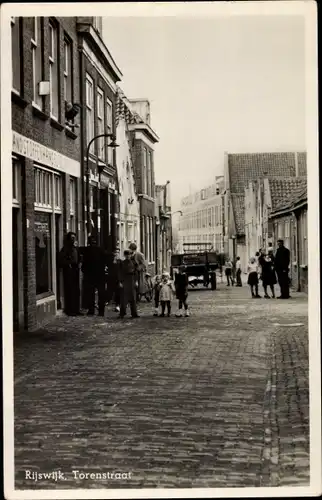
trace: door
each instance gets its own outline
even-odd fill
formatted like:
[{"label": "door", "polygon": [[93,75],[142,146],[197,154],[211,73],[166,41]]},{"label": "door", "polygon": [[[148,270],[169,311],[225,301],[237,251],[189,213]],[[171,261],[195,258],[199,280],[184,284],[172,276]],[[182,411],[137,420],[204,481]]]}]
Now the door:
[{"label": "door", "polygon": [[56,262],[56,292],[57,306],[57,310],[62,309],[62,274],[61,269],[59,265],[58,256],[63,244],[62,238],[61,221],[61,214],[55,214],[55,242],[57,259]]},{"label": "door", "polygon": [[18,333],[19,329],[19,275],[18,252],[18,223],[19,209],[13,207],[12,216],[12,267],[13,289],[13,331]]}]

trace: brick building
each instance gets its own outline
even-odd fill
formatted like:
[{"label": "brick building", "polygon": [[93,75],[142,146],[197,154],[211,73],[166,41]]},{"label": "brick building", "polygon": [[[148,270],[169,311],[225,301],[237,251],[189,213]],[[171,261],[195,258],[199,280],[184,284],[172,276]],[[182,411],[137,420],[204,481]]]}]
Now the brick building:
[{"label": "brick building", "polygon": [[[265,179],[271,179],[277,177],[290,178],[306,176],[306,152],[277,152],[273,153],[225,154],[225,194],[224,198],[225,228],[225,251],[234,259],[237,255],[241,257],[242,265],[245,269],[250,256],[248,252],[253,252],[254,248],[246,247],[246,231],[250,231],[251,224],[256,234],[258,248],[264,245],[263,235],[261,231],[261,224],[259,220],[262,209],[256,210],[257,190],[251,185],[252,194],[248,191],[251,183]],[[245,189],[249,197],[245,207]],[[256,223],[258,228],[255,230]]]},{"label": "brick building", "polygon": [[269,215],[269,220],[272,227],[272,239],[274,247],[276,247],[278,239],[283,239],[285,245],[290,251],[290,275],[292,287],[299,291],[308,292],[308,245],[307,210],[308,206],[306,181],[296,186],[296,188],[291,190],[278,200]]},{"label": "brick building", "polygon": [[140,248],[144,255],[148,265],[148,271],[154,275],[155,269],[156,252],[155,243],[156,235],[155,202],[154,150],[155,144],[159,142],[159,138],[150,125],[150,105],[148,100],[144,99],[128,99],[133,112],[128,125],[128,129],[130,133],[131,154],[132,156],[137,190],[140,202]]},{"label": "brick building", "polygon": [[13,254],[13,309],[14,331],[35,328],[61,308],[63,299],[60,275],[57,265],[57,254],[63,243],[63,234],[69,230],[74,230],[79,238],[82,216],[80,148],[80,135],[76,126],[79,115],[75,117],[73,123],[66,119],[66,102],[80,102],[79,59],[76,18],[25,17],[21,18],[11,18],[12,46],[12,162],[13,188],[12,214]]},{"label": "brick building", "polygon": [[[121,80],[122,74],[102,39],[102,18],[92,17],[77,17],[77,27],[79,47],[82,115],[81,140],[82,158],[81,162],[82,176],[82,195],[84,200],[82,218],[84,222],[83,235],[94,234],[101,245],[109,252],[113,251],[117,244],[117,225],[119,208],[118,195],[118,179],[116,165],[115,149],[111,147],[112,143],[112,137],[93,138],[101,134],[116,134],[115,113],[117,88],[116,83]],[[89,150],[87,166],[87,148],[92,138],[94,140]]]}]

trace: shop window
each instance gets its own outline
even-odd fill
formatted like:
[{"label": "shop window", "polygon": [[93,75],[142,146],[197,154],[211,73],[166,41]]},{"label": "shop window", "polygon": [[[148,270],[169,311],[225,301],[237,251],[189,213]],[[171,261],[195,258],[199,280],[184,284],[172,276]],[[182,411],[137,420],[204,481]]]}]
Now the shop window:
[{"label": "shop window", "polygon": [[35,167],[35,206],[37,207],[49,209],[53,207],[52,186],[52,175],[50,172],[37,167]]},{"label": "shop window", "polygon": [[49,53],[49,62],[50,94],[50,109],[51,117],[55,119],[55,120],[59,120],[59,94],[60,96],[59,87],[59,60],[58,33],[58,29],[53,23],[49,23],[49,42],[50,46]]},{"label": "shop window", "polygon": [[21,84],[21,44],[20,27],[21,19],[18,17],[11,17],[11,31],[12,53],[12,87],[16,92],[20,94],[22,85]]},{"label": "shop window", "polygon": [[39,84],[42,80],[43,72],[43,48],[42,25],[42,18],[38,17],[33,17],[33,33],[31,41],[32,53],[33,84],[33,104],[43,110],[44,102],[43,96],[39,95]]},{"label": "shop window", "polygon": [[12,163],[12,198],[13,204],[18,205],[21,203],[20,188],[21,177],[20,165],[19,161],[17,159],[13,158]]},{"label": "shop window", "polygon": [[55,174],[54,177],[55,196],[54,207],[57,212],[57,210],[61,211],[62,209],[62,181],[61,176]]},{"label": "shop window", "polygon": [[35,215],[34,231],[35,245],[36,267],[36,294],[39,295],[53,291],[52,290],[52,268],[51,245],[51,214],[36,212]]}]

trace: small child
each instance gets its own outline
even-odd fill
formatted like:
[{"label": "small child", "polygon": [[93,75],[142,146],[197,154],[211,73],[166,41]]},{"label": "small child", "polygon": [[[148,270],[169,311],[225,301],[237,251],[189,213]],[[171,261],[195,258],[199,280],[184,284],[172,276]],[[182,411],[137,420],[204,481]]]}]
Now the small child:
[{"label": "small child", "polygon": [[161,317],[165,317],[165,310],[167,306],[167,316],[170,317],[171,313],[171,303],[172,295],[173,295],[175,291],[173,283],[170,279],[169,273],[165,272],[162,275],[162,279],[160,285],[160,291],[159,298],[161,305],[162,312],[161,313]]},{"label": "small child", "polygon": [[160,275],[156,275],[153,289],[154,291],[154,295],[155,307],[154,316],[158,316],[159,307],[160,299],[160,293],[161,277]]},{"label": "small child", "polygon": [[[258,263],[254,257],[250,259],[250,262],[248,266],[248,285],[249,285],[251,289],[251,293],[253,298],[261,298],[259,294],[258,293],[258,282],[259,284],[258,276],[259,268]],[[254,294],[254,290],[255,288],[255,292]]]},{"label": "small child", "polygon": [[179,302],[179,309],[176,315],[178,318],[183,316],[182,312],[182,308],[184,305],[185,312],[185,316],[188,317],[189,315],[189,311],[187,302],[188,294],[188,277],[185,271],[185,267],[180,265],[179,272],[175,276],[175,282],[176,296]]}]

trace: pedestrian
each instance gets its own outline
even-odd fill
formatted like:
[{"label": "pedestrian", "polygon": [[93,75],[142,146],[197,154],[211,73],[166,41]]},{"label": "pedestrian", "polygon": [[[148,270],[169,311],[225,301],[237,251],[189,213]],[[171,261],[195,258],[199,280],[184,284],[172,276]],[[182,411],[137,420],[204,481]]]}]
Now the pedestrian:
[{"label": "pedestrian", "polygon": [[171,315],[171,303],[172,297],[175,291],[175,289],[173,283],[170,279],[169,273],[165,271],[162,275],[160,287],[160,295],[159,295],[161,306],[161,317],[165,317],[165,310],[167,306],[167,316],[170,317]]},{"label": "pedestrian", "polygon": [[227,286],[233,286],[232,270],[233,266],[231,259],[230,258],[226,261],[225,268],[225,273],[227,281]]},{"label": "pedestrian", "polygon": [[131,314],[132,318],[138,318],[136,298],[137,278],[137,270],[135,261],[131,257],[131,250],[124,250],[124,260],[119,261],[118,272],[118,281],[120,289],[120,313],[119,318],[123,319],[126,314],[127,310],[127,306],[130,305]]},{"label": "pedestrian", "polygon": [[85,248],[83,257],[82,270],[84,277],[84,285],[85,289],[86,305],[88,309],[87,315],[91,316],[95,314],[95,297],[97,291],[98,297],[98,316],[104,316],[106,299],[106,282],[105,271],[107,263],[107,255],[103,248],[97,246],[97,242],[94,236],[90,235],[88,238],[88,246]]},{"label": "pedestrian", "polygon": [[143,253],[139,252],[135,243],[132,243],[128,246],[131,253],[131,257],[134,261],[136,266],[137,271],[138,283],[136,295],[137,302],[139,298],[146,293],[146,274],[147,268],[145,260]]},{"label": "pedestrian", "polygon": [[109,257],[107,266],[108,270],[107,283],[107,299],[108,303],[114,302],[114,312],[120,312],[120,289],[118,281],[118,271],[120,264],[121,260],[119,254],[119,250],[117,247],[114,252]]},{"label": "pedestrian", "polygon": [[188,277],[185,271],[185,266],[180,266],[178,274],[176,272],[174,283],[176,292],[176,296],[178,300],[178,311],[176,315],[178,317],[182,317],[183,314],[182,311],[183,306],[185,310],[185,316],[189,318],[189,310],[187,301],[188,297]]},{"label": "pedestrian", "polygon": [[[252,257],[249,262],[247,272],[248,270],[248,280],[247,282],[250,287],[252,296],[254,298],[261,298],[259,294],[258,293],[258,271],[259,269],[258,264],[255,257]],[[255,289],[255,294],[254,292]]]},{"label": "pedestrian", "polygon": [[270,287],[272,295],[272,298],[275,298],[275,293],[274,286],[276,283],[276,277],[274,265],[274,258],[271,250],[267,255],[263,251],[259,259],[259,263],[261,267],[261,276],[264,292],[264,298],[270,298],[267,292],[267,287]]},{"label": "pedestrian", "polygon": [[61,266],[63,273],[64,299],[64,313],[70,316],[76,316],[80,314],[80,286],[79,261],[80,263],[79,252],[76,243],[76,234],[73,232],[69,232],[65,237],[63,247],[59,253],[58,262],[60,268]]},{"label": "pedestrian", "polygon": [[241,266],[241,261],[239,255],[236,260],[236,286],[241,287],[242,287],[241,275],[242,271]]},{"label": "pedestrian", "polygon": [[290,253],[289,249],[284,246],[284,241],[280,238],[277,243],[278,243],[278,248],[276,252],[275,259],[275,268],[277,276],[281,295],[277,298],[282,299],[290,299],[289,288],[289,277],[288,275],[289,271],[290,257]]},{"label": "pedestrian", "polygon": [[155,305],[154,316],[158,316],[159,314],[160,294],[161,277],[160,275],[156,275],[154,280],[153,291]]}]

